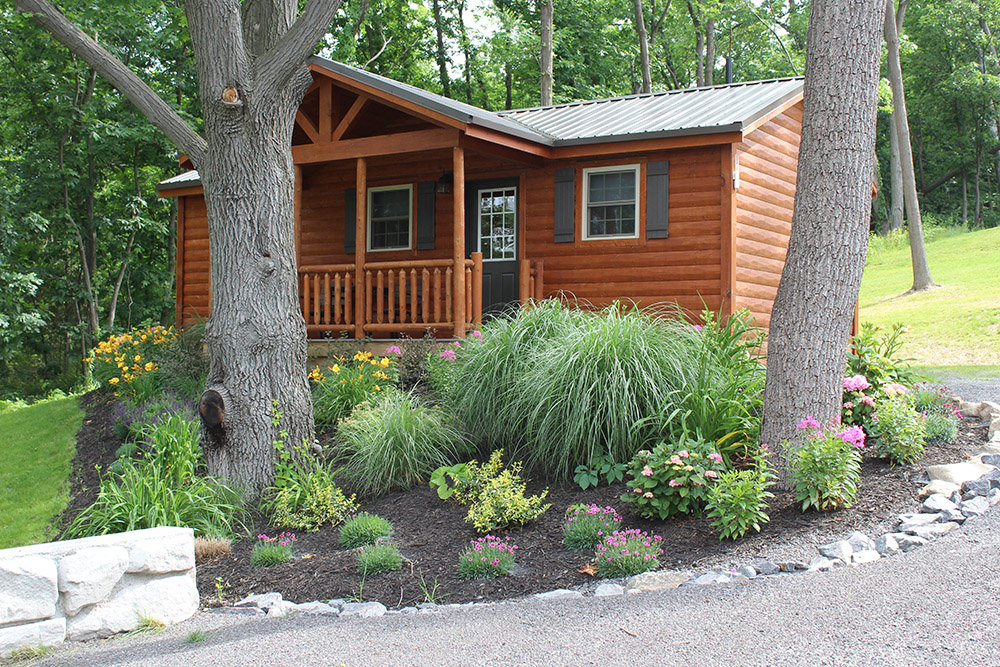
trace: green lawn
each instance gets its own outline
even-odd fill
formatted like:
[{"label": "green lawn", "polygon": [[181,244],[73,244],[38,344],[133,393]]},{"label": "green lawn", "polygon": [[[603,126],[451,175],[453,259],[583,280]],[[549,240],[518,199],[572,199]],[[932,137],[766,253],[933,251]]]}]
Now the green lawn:
[{"label": "green lawn", "polygon": [[915,294],[904,294],[913,283],[908,244],[904,243],[887,244],[874,243],[865,270],[860,299],[861,321],[882,325],[902,322],[909,326],[902,352],[906,356],[915,358],[919,366],[967,366],[1000,365],[1000,228],[966,233],[943,233],[926,244],[931,275],[941,287]]},{"label": "green lawn", "polygon": [[69,478],[75,450],[75,437],[82,423],[83,414],[75,397],[44,402],[9,412],[0,413],[0,538],[0,549],[48,541],[54,536],[52,522],[66,507],[68,500]]}]

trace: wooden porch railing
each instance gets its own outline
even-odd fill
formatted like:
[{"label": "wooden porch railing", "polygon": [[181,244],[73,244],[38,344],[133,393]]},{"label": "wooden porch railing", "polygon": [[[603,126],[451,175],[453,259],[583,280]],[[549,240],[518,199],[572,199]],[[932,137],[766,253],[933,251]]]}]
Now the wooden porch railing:
[{"label": "wooden porch railing", "polygon": [[[452,259],[382,262],[367,262],[362,266],[363,286],[353,284],[356,264],[306,266],[300,267],[302,305],[308,331],[311,336],[328,332],[346,332],[357,339],[369,334],[416,333],[435,330],[455,332],[454,263]],[[461,296],[466,314],[465,328],[480,326],[482,313],[482,254],[477,252],[459,268],[465,273],[465,293]],[[362,299],[362,322],[355,322],[354,299]]]},{"label": "wooden porch railing", "polygon": [[540,300],[544,298],[544,267],[543,260],[535,260],[521,259],[519,266],[519,300],[522,305],[526,304],[529,299]]}]

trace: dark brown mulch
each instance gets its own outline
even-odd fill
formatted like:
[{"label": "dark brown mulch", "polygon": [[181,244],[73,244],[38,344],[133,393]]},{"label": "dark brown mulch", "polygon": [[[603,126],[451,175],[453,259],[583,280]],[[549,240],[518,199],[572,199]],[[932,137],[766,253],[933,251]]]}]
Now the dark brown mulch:
[{"label": "dark brown mulch", "polygon": [[88,392],[80,399],[80,406],[85,412],[83,423],[77,435],[76,452],[72,465],[71,494],[67,509],[63,516],[64,527],[79,511],[93,503],[97,498],[100,487],[100,474],[98,467],[103,470],[115,460],[115,453],[123,442],[114,435],[114,410],[116,399],[111,391],[104,389]]},{"label": "dark brown mulch", "polygon": [[[625,487],[621,485],[586,490],[552,487],[548,499],[553,507],[531,526],[506,532],[519,547],[515,573],[495,580],[462,580],[456,573],[459,552],[477,535],[464,520],[465,509],[453,502],[442,502],[428,486],[365,502],[361,508],[389,519],[395,527],[394,540],[407,560],[402,571],[362,579],[356,571],[355,552],[339,548],[337,528],[325,528],[313,534],[299,533],[295,545],[296,556],[290,563],[266,568],[250,568],[249,561],[254,539],[245,538],[233,544],[233,555],[198,564],[197,581],[205,605],[218,604],[219,587],[229,603],[248,594],[277,591],[293,602],[338,598],[377,600],[389,607],[401,607],[430,600],[448,603],[503,599],[560,588],[591,584],[594,578],[580,572],[593,554],[567,551],[562,543],[563,510],[572,503],[594,503],[617,508],[627,526],[652,531],[664,537],[664,567],[696,570],[745,564],[764,557],[774,560],[807,560],[816,554],[815,546],[860,530],[874,537],[893,528],[896,514],[915,509],[922,471],[928,464],[960,462],[986,440],[986,424],[966,419],[960,425],[960,436],[954,444],[928,444],[924,459],[913,465],[892,467],[879,459],[864,459],[858,500],[852,508],[826,513],[801,513],[790,494],[778,493],[771,505],[771,520],[760,533],[735,541],[721,542],[705,519],[690,517],[655,523],[636,517],[619,498]],[[73,497],[67,517],[96,497],[97,478],[93,465],[108,466],[119,444],[112,431],[112,408],[106,395],[89,394],[82,403],[87,411],[74,466]],[[251,535],[283,532],[255,515]]]}]

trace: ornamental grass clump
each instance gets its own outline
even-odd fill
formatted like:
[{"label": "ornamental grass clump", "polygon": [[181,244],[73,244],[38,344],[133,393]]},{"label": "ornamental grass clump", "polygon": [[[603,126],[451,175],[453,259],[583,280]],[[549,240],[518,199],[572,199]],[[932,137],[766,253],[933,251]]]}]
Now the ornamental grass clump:
[{"label": "ornamental grass clump", "polygon": [[362,512],[344,523],[340,530],[339,541],[341,547],[348,549],[375,543],[380,539],[388,539],[393,534],[393,528],[390,522],[383,518],[366,512]]},{"label": "ornamental grass clump", "polygon": [[768,490],[773,483],[773,475],[766,459],[770,452],[766,444],[761,443],[753,467],[723,472],[718,479],[709,489],[706,510],[713,527],[719,531],[721,539],[737,539],[744,536],[751,528],[760,533],[761,526],[770,520],[767,513],[768,499],[775,497]]},{"label": "ornamental grass clump", "polygon": [[369,496],[380,496],[395,490],[407,490],[427,480],[436,468],[455,463],[470,452],[469,443],[439,408],[421,404],[413,394],[393,389],[384,393],[379,403],[360,405],[350,417],[340,422],[338,432],[341,442],[339,452],[344,457],[343,470],[354,483],[359,493]]},{"label": "ornamental grass clump", "polygon": [[876,437],[875,450],[877,456],[888,459],[895,464],[905,464],[914,462],[922,458],[924,451],[924,442],[926,434],[924,419],[913,407],[910,398],[902,391],[897,391],[881,402],[873,420],[873,433]]},{"label": "ornamental grass clump", "polygon": [[360,548],[357,554],[357,569],[362,576],[373,575],[401,569],[403,559],[396,545],[379,537],[374,543]]},{"label": "ornamental grass clump", "polygon": [[471,541],[469,546],[460,554],[458,569],[459,576],[466,579],[489,578],[494,578],[511,573],[515,566],[515,552],[519,547],[511,542],[509,538],[501,539],[492,535],[487,535],[481,538]]},{"label": "ornamental grass clump", "polygon": [[563,542],[570,550],[581,551],[594,549],[604,536],[617,531],[621,524],[621,517],[616,510],[610,507],[601,507],[595,504],[588,505],[576,504],[570,506],[566,512],[566,521],[563,532],[564,536]]},{"label": "ornamental grass clump", "polygon": [[658,557],[663,554],[662,538],[637,529],[629,529],[624,531],[615,531],[605,536],[596,548],[595,559],[598,575],[603,578],[617,578],[633,576],[659,567]]},{"label": "ornamental grass clump", "polygon": [[691,514],[699,515],[708,497],[708,487],[725,468],[723,457],[715,449],[714,443],[688,438],[675,444],[661,442],[649,450],[641,450],[630,463],[628,486],[630,491],[622,495],[622,500],[632,504],[635,512],[643,517],[664,520],[673,516]]},{"label": "ornamental grass clump", "polygon": [[797,425],[800,434],[798,443],[790,445],[793,483],[796,500],[801,503],[802,512],[812,508],[825,511],[851,506],[855,499],[860,478],[861,451],[865,443],[865,434],[860,426],[845,427],[838,424],[823,426],[809,416]]},{"label": "ornamental grass clump", "polygon": [[292,545],[296,539],[295,533],[283,533],[272,538],[265,534],[258,535],[258,540],[255,544],[251,556],[251,567],[269,567],[287,562],[292,559]]}]

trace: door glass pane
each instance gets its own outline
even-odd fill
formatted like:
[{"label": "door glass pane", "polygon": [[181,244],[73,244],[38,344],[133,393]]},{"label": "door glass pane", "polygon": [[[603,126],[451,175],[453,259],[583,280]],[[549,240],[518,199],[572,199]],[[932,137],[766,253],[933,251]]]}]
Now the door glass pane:
[{"label": "door glass pane", "polygon": [[479,218],[480,238],[479,249],[483,254],[483,260],[516,259],[516,190],[511,188],[492,190],[484,190],[479,192]]}]

